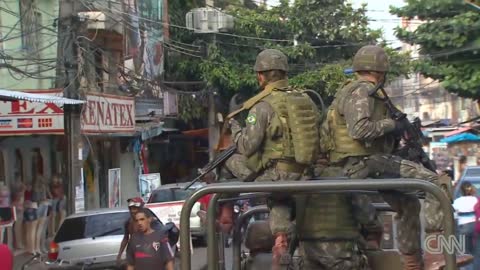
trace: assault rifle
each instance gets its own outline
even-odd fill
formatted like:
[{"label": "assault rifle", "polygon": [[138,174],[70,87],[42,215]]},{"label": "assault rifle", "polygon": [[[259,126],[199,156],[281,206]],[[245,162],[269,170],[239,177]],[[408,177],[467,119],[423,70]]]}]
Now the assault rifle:
[{"label": "assault rifle", "polygon": [[233,145],[229,147],[224,151],[219,154],[215,159],[204,166],[203,168],[199,170],[200,174],[187,185],[184,189],[186,190],[207,174],[212,171],[220,165],[229,158],[236,152],[237,148],[235,144],[233,144]]},{"label": "assault rifle", "polygon": [[[383,101],[387,107],[393,120],[403,122],[405,129],[402,134],[400,139],[403,139],[404,144],[401,148],[397,150],[396,154],[410,161],[421,163],[426,168],[435,173],[436,173],[436,165],[425,152],[422,147],[427,141],[421,130],[421,121],[417,116],[412,123],[407,119],[407,115],[401,111],[394,105],[384,89],[383,90],[384,80],[381,83],[377,84],[375,88],[369,91],[369,96]],[[379,90],[381,95],[376,94]]]}]

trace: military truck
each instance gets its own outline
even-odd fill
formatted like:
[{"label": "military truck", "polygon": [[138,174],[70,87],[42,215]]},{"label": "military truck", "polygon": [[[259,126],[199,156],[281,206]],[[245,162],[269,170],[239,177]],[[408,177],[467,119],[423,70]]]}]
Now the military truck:
[{"label": "military truck", "polygon": [[[224,247],[218,244],[216,229],[216,214],[218,201],[224,196],[246,193],[266,196],[287,191],[291,194],[303,194],[340,192],[355,193],[365,192],[369,193],[384,190],[403,190],[420,191],[433,194],[440,202],[445,215],[444,224],[445,236],[454,236],[454,221],[450,200],[440,188],[425,181],[414,179],[386,179],[344,180],[327,179],[319,181],[296,181],[252,183],[234,182],[211,184],[196,191],[186,200],[181,215],[180,238],[181,244],[180,259],[180,266],[182,270],[191,270],[191,255],[188,249],[189,237],[189,219],[192,208],[196,201],[206,194],[215,194],[210,202],[208,211],[207,244],[208,270],[221,270],[226,269],[223,257]],[[243,215],[237,222],[234,230],[233,255],[233,270],[271,269],[271,252],[273,244],[267,221],[256,221],[248,225],[245,235],[241,235],[243,223],[248,220],[248,216],[260,212],[268,211],[267,207],[256,207]],[[378,250],[366,250],[372,270],[383,269],[395,270],[402,269],[402,263],[399,254],[394,250],[376,249]],[[302,269],[302,258],[295,252],[293,258],[285,265],[285,269]],[[448,265],[443,269],[452,270],[457,269],[455,262],[455,254],[444,254]],[[391,211],[386,207],[377,207],[378,211]],[[246,249],[242,254],[241,247],[243,241]]]}]

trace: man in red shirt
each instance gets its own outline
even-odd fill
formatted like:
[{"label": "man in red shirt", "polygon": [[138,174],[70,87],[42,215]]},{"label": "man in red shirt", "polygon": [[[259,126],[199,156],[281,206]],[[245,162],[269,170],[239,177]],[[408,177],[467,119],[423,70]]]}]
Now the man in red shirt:
[{"label": "man in red shirt", "polygon": [[0,270],[13,270],[13,255],[8,246],[4,244],[0,244],[0,262],[1,260],[0,266]]}]

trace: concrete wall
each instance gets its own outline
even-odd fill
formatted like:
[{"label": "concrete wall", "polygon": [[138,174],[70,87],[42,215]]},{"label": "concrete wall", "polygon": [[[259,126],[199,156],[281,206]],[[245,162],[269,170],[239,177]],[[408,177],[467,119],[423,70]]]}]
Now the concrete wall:
[{"label": "concrete wall", "polygon": [[[30,54],[22,48],[22,29],[19,21],[20,7],[19,0],[15,1],[2,1],[1,6],[6,9],[14,13],[15,15],[8,13],[0,9],[0,36],[7,40],[0,44],[0,48],[6,55],[23,59]],[[54,19],[58,18],[59,0],[43,0],[34,2],[36,6],[35,12],[41,13],[41,25],[45,28],[40,31],[41,35],[41,42],[38,54],[40,59],[54,59],[46,64],[55,66],[57,54],[57,37],[56,30],[53,26]],[[55,80],[55,69],[50,70],[42,73],[41,77],[51,77],[53,78],[39,79],[29,78],[18,73],[12,72],[13,78],[5,67],[0,70],[0,88],[15,89],[40,89],[53,88]],[[25,71],[32,72],[37,72],[39,67],[42,71],[49,68],[44,65],[38,66],[35,62],[17,61],[8,61],[8,63]]]}]

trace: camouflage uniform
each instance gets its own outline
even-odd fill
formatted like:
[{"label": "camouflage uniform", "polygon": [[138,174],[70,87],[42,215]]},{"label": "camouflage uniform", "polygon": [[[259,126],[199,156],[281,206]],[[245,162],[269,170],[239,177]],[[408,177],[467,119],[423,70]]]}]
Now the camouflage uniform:
[{"label": "camouflage uniform", "polygon": [[[248,115],[245,128],[241,129],[236,121],[232,121],[231,129],[233,134],[238,134],[233,138],[237,146],[237,150],[238,154],[235,154],[227,160],[226,165],[232,174],[239,179],[243,179],[252,174],[252,170],[246,166],[248,157],[262,149],[265,134],[270,122],[274,116],[274,112],[272,108],[268,103],[260,101],[251,108]],[[283,200],[279,200],[273,203],[270,213],[270,221],[272,233],[283,232],[291,230],[291,225],[292,215],[291,206],[280,202]],[[273,167],[262,171],[259,175],[255,177],[255,181],[259,181],[300,180],[302,177],[302,173],[288,172]],[[277,87],[285,87],[289,84],[284,80],[272,83]]]},{"label": "camouflage uniform", "polygon": [[[364,80],[358,80],[350,83],[338,91],[335,99],[330,109],[325,123],[328,127],[333,146],[329,154],[330,159],[335,165],[344,167],[344,175],[354,179],[377,178],[414,178],[421,179],[438,184],[438,175],[419,164],[403,159],[393,154],[396,143],[394,134],[403,131],[403,127],[389,117],[387,108],[382,102],[368,94],[376,86],[372,83]],[[383,198],[397,213],[396,218],[398,233],[398,243],[400,252],[409,258],[411,269],[420,269],[421,261],[421,229],[419,217],[420,209],[420,203],[416,196],[395,192],[381,192]],[[388,68],[388,61],[384,52],[373,46],[365,46],[356,55],[357,63],[354,59],[354,68],[355,72],[364,70],[382,72],[386,72]],[[443,214],[439,203],[434,196],[428,193],[425,202],[425,211],[426,231],[442,231]],[[367,58],[373,55],[375,59],[369,63]]]}]

